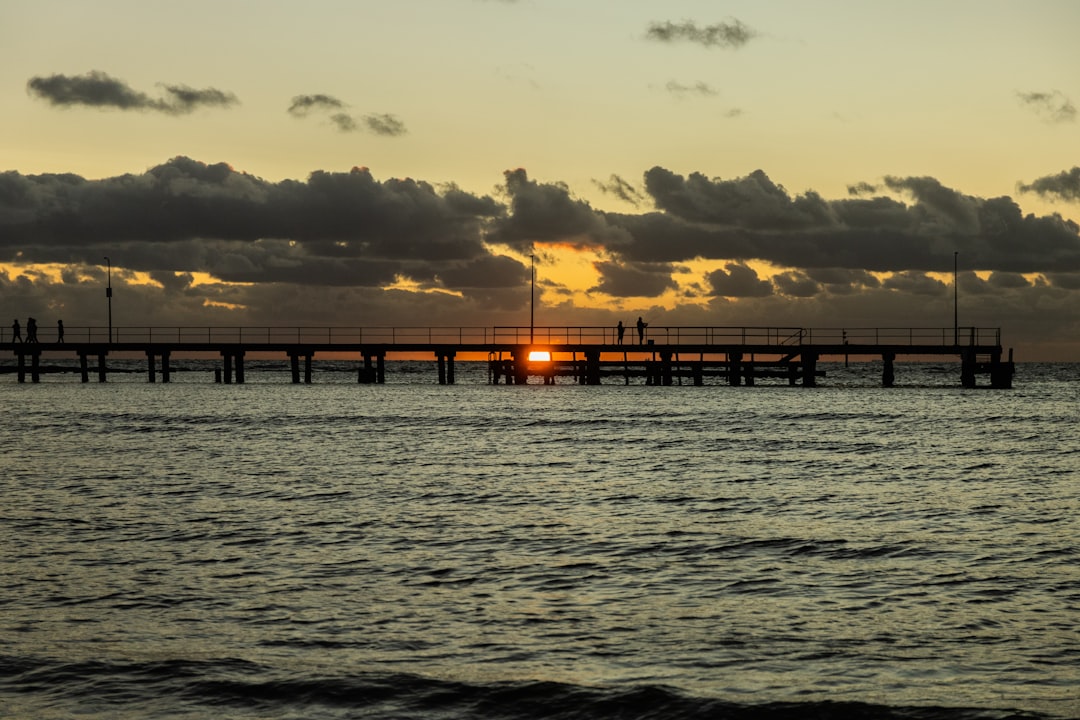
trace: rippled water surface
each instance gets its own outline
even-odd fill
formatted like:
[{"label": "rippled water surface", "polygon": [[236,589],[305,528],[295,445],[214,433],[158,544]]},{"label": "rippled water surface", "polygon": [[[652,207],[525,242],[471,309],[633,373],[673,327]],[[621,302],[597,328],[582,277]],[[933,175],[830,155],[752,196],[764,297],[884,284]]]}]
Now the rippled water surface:
[{"label": "rippled water surface", "polygon": [[886,717],[916,707],[928,717],[1003,717],[1011,713],[1080,718],[1080,443],[1076,440],[1080,366],[1022,366],[1014,391],[962,390],[926,370],[905,388],[882,389],[852,373],[815,387],[488,386],[478,382],[439,387],[423,372],[383,386],[357,385],[352,375],[294,386],[281,374],[250,371],[246,385],[217,385],[199,373],[150,386],[139,375],[100,384],[48,376],[38,386],[0,377],[3,503],[0,520],[0,715],[7,717],[573,717],[776,716]]}]

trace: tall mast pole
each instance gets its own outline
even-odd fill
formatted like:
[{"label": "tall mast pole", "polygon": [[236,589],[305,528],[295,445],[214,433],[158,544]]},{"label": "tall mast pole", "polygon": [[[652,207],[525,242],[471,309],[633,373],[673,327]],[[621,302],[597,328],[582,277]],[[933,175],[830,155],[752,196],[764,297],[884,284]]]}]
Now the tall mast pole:
[{"label": "tall mast pole", "polygon": [[113,336],[112,329],[112,312],[111,308],[112,300],[111,273],[111,262],[108,256],[104,256],[107,263],[107,285],[106,292],[108,312],[108,341],[111,345]]},{"label": "tall mast pole", "polygon": [[534,329],[535,307],[535,255],[530,253],[530,271],[531,281],[530,304],[530,345],[534,340]]},{"label": "tall mast pole", "polygon": [[954,251],[954,271],[953,278],[954,300],[954,345],[959,345],[958,324],[958,290],[957,279],[958,257],[958,251]]}]

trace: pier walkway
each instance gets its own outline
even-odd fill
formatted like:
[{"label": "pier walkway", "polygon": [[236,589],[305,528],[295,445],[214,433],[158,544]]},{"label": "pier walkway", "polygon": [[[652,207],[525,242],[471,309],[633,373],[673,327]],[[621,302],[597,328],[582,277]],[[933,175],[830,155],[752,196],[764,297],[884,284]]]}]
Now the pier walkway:
[{"label": "pier walkway", "polygon": [[990,388],[1010,388],[1014,370],[1011,348],[1005,358],[999,328],[837,328],[815,329],[786,327],[649,327],[640,339],[635,327],[627,327],[621,339],[614,327],[178,327],[68,328],[63,342],[44,334],[37,343],[14,342],[8,330],[0,331],[0,354],[12,353],[19,382],[39,382],[43,358],[78,358],[82,383],[96,373],[100,382],[107,381],[107,357],[145,357],[148,382],[169,382],[175,355],[221,358],[221,367],[215,375],[225,383],[244,383],[245,356],[288,359],[293,383],[312,382],[312,359],[317,355],[356,359],[358,383],[385,383],[387,359],[427,357],[436,360],[439,384],[455,384],[454,359],[486,360],[490,383],[523,384],[535,377],[552,384],[561,376],[586,385],[601,384],[603,378],[644,379],[645,384],[670,385],[685,380],[700,386],[710,376],[732,385],[754,385],[758,379],[779,378],[793,385],[812,387],[823,374],[817,364],[824,359],[881,359],[883,385],[894,385],[896,359],[954,358],[959,361],[960,386],[976,388],[978,375],[988,376]]}]

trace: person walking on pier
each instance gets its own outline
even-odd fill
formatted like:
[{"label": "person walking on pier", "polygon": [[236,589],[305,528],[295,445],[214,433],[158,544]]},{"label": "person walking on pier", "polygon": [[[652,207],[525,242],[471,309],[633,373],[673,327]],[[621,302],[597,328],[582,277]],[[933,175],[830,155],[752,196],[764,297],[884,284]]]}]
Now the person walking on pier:
[{"label": "person walking on pier", "polygon": [[21,329],[20,323],[15,319],[12,325],[12,342],[22,342]]},{"label": "person walking on pier", "polygon": [[64,343],[64,328],[63,324],[62,319],[57,321],[57,343]]},{"label": "person walking on pier", "polygon": [[639,316],[636,325],[639,338],[639,345],[644,345],[644,337],[645,329],[648,324],[644,322],[641,316]]},{"label": "person walking on pier", "polygon": [[623,343],[625,327],[620,319],[617,326],[617,344],[622,345]]},{"label": "person walking on pier", "polygon": [[29,317],[26,326],[26,343],[38,343],[36,319]]}]

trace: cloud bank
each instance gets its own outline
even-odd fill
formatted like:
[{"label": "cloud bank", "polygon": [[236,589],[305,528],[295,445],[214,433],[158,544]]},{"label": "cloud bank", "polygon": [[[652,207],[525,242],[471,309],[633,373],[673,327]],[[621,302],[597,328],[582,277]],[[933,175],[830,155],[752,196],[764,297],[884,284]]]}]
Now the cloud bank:
[{"label": "cloud bank", "polygon": [[[545,324],[613,324],[614,310],[581,305],[576,292],[613,306],[648,308],[656,325],[940,326],[952,323],[949,277],[959,256],[966,321],[976,325],[1010,325],[1034,337],[1080,337],[1080,226],[1058,215],[1025,215],[1010,197],[984,198],[968,195],[928,177],[889,177],[852,184],[848,197],[829,200],[813,192],[793,196],[761,170],[734,179],[680,174],[657,165],[643,173],[640,189],[618,175],[595,185],[635,207],[631,212],[600,211],[561,182],[538,182],[523,169],[508,170],[495,197],[412,179],[377,180],[367,168],[312,172],[306,179],[270,182],[229,167],[178,157],[144,172],[96,180],[65,174],[0,173],[0,263],[26,269],[19,278],[0,274],[0,302],[50,318],[48,308],[65,307],[65,324],[79,325],[88,292],[98,297],[103,255],[112,258],[116,282],[140,302],[125,302],[129,324],[380,324],[467,325],[518,324],[529,301],[529,254],[541,262]],[[548,263],[556,249],[588,258],[594,282],[572,293]],[[1025,190],[1076,200],[1077,169],[1020,186]],[[331,106],[324,99],[297,103],[297,108]],[[37,268],[63,268],[60,281]]]}]

